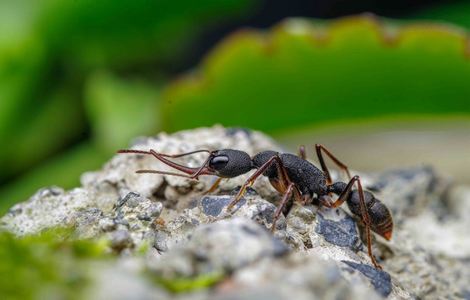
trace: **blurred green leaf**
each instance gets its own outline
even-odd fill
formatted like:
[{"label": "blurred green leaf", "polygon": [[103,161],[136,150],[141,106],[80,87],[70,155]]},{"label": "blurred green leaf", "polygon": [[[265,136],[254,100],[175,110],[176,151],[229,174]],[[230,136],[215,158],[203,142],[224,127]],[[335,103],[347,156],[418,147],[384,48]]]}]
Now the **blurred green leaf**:
[{"label": "blurred green leaf", "polygon": [[432,5],[421,10],[416,13],[409,16],[409,18],[415,19],[419,19],[437,21],[450,22],[456,25],[463,26],[470,29],[470,2],[466,1],[454,1],[450,3]]},{"label": "blurred green leaf", "polygon": [[35,99],[35,95],[38,91],[38,87],[42,81],[41,76],[45,68],[45,51],[41,42],[34,40],[25,40],[17,44],[0,46],[0,139],[5,139],[14,132],[17,124],[25,121],[20,118],[26,118],[30,117],[34,107],[39,101]]},{"label": "blurred green leaf", "polygon": [[340,120],[406,114],[468,114],[470,110],[470,64],[466,33],[460,30],[442,25],[414,24],[403,26],[389,22],[381,23],[378,19],[366,16],[341,19],[329,22],[312,21],[299,19],[288,20],[266,32],[252,31],[240,31],[221,42],[205,59],[198,70],[173,83],[163,94],[163,128],[170,131],[220,123],[229,126],[243,126],[270,131]]},{"label": "blurred green leaf", "polygon": [[[72,1],[50,0],[38,1],[30,0],[0,1],[0,140],[8,146],[0,148],[0,182],[4,182],[60,150],[84,138],[84,132],[87,128],[82,101],[84,82],[95,69],[105,66],[112,72],[131,74],[138,69],[142,77],[160,77],[183,54],[192,53],[191,45],[200,33],[209,26],[244,14],[256,2],[247,0],[224,0],[178,1],[160,0],[114,1]],[[121,145],[131,135],[152,133],[159,119],[149,117],[155,110],[150,107],[150,99],[157,93],[153,88],[133,81],[126,88],[124,81],[100,79],[97,75],[98,83],[87,82],[87,93],[95,98],[87,102],[94,115],[92,127],[96,128],[97,147],[111,149],[112,145]],[[123,114],[110,104],[110,99],[102,100],[97,98],[117,89],[139,92],[135,96],[144,97],[142,104],[147,108],[145,118],[140,120],[119,118]],[[33,183],[21,179],[19,183],[5,188],[9,194],[22,195],[31,190]],[[43,174],[51,183],[76,182],[78,166],[69,166],[73,169],[67,179],[57,177],[53,174]],[[36,178],[37,182],[46,182],[40,178],[42,167],[24,178]],[[13,191],[13,186],[17,186],[21,190]],[[101,101],[95,104],[88,103],[96,100]],[[111,127],[119,129],[112,133]],[[128,109],[131,105],[125,101]],[[106,113],[102,117],[97,113]]]},{"label": "blurred green leaf", "polygon": [[34,35],[34,23],[38,7],[37,3],[28,0],[8,1],[4,1],[0,0],[0,141],[8,140],[8,136],[14,136],[16,126],[30,117],[34,107],[39,102],[34,98],[37,97],[38,89],[42,82],[42,77],[46,68],[46,62],[47,52],[43,41]]},{"label": "blurred green leaf", "polygon": [[42,101],[42,106],[35,107],[35,114],[26,118],[26,112],[20,113],[20,115],[25,115],[25,119],[15,120],[15,135],[7,138],[8,143],[5,144],[0,152],[0,163],[3,167],[3,171],[0,178],[22,171],[54,151],[73,141],[84,132],[84,125],[83,109],[78,98],[75,94],[75,91],[70,89],[54,90],[55,93]]},{"label": "blurred green leaf", "polygon": [[67,188],[71,188],[79,185],[80,175],[85,172],[100,168],[104,161],[109,158],[109,155],[104,154],[100,149],[93,144],[88,142],[77,146],[45,162],[40,166],[29,172],[8,185],[4,186],[0,189],[0,215],[3,215],[11,206],[17,202],[27,200],[36,191],[40,188],[53,185]]},{"label": "blurred green leaf", "polygon": [[158,115],[156,114],[159,103],[159,86],[142,80],[134,79],[120,79],[107,72],[98,72],[89,78],[85,95],[86,105],[92,127],[93,137],[97,144],[111,153],[115,152],[118,148],[127,146],[129,141],[139,135],[151,135],[156,133],[160,121]]},{"label": "blurred green leaf", "polygon": [[38,22],[39,31],[48,41],[53,49],[60,51],[64,56],[66,62],[80,66],[114,66],[121,67],[136,63],[140,64],[151,61],[165,62],[184,53],[189,53],[191,43],[206,25],[225,20],[229,16],[237,16],[247,9],[253,2],[246,0],[202,0],[198,1],[184,0],[177,1],[167,0],[145,0],[127,1],[123,0],[75,1],[47,0],[43,8],[43,12]]},{"label": "blurred green leaf", "polygon": [[34,23],[35,23],[39,8],[41,5],[41,1],[21,0],[12,1],[4,0],[0,0],[0,49],[11,46],[21,44],[25,39],[30,38],[34,30]]}]

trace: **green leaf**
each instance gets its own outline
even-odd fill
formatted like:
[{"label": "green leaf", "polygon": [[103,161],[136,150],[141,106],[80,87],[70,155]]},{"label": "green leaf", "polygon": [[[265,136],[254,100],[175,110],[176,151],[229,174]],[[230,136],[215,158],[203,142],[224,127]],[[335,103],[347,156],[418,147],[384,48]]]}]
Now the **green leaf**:
[{"label": "green leaf", "polygon": [[17,43],[0,46],[0,138],[4,141],[15,129],[15,125],[18,125],[22,117],[29,118],[34,107],[38,105],[40,101],[36,99],[42,75],[45,69],[45,51],[44,47],[40,41],[25,39]]},{"label": "green leaf", "polygon": [[466,33],[462,30],[443,25],[415,24],[401,25],[367,16],[360,16],[325,22],[312,20],[294,19],[286,21],[266,32],[247,30],[236,33],[222,41],[205,59],[197,70],[174,82],[163,92],[163,128],[170,131],[220,123],[229,126],[242,126],[271,131],[343,120],[407,114],[417,115],[466,114],[470,113],[470,60]]},{"label": "green leaf", "polygon": [[[111,67],[127,74],[144,69],[147,77],[161,76],[165,66],[172,66],[182,53],[192,52],[191,44],[201,31],[217,21],[225,21],[227,17],[238,17],[249,8],[252,2],[232,0],[172,1],[164,0],[110,1],[19,0],[15,1],[0,1],[0,140],[8,146],[0,148],[0,182],[4,182],[47,157],[83,137],[86,127],[81,96],[85,78],[98,67]],[[142,125],[147,129],[148,122]],[[107,145],[115,143],[115,139]]]},{"label": "green leaf", "polygon": [[141,64],[146,61],[167,62],[183,53],[189,53],[192,40],[209,24],[224,20],[229,16],[238,16],[252,3],[247,0],[227,0],[223,1],[215,0],[201,0],[197,1],[185,0],[176,1],[168,0],[144,0],[128,1],[124,0],[72,1],[50,0],[45,2],[41,16],[38,22],[38,30],[46,39],[53,49],[60,51],[68,63],[85,67],[98,66],[111,66],[122,67],[134,63]]},{"label": "green leaf", "polygon": [[118,78],[110,73],[104,72],[97,72],[89,78],[86,90],[85,103],[89,115],[94,136],[93,137],[97,144],[111,153],[115,152],[119,148],[127,146],[129,141],[139,135],[152,135],[156,133],[159,123],[159,116],[156,114],[159,103],[159,88],[157,83],[152,83],[137,79],[129,79],[125,80]]},{"label": "green leaf", "polygon": [[409,16],[409,18],[418,19],[448,22],[452,23],[456,25],[463,26],[470,29],[470,3],[467,1],[454,1],[451,3],[439,4],[433,5],[421,10],[418,12]]},{"label": "green leaf", "polygon": [[32,107],[37,107],[39,103],[37,99],[41,84],[46,71],[47,50],[43,39],[36,37],[35,32],[34,25],[40,5],[36,1],[22,0],[16,1],[0,1],[0,123],[0,140],[4,141],[8,139],[10,134],[15,132],[16,125],[23,121],[31,116],[30,112],[33,111]]},{"label": "green leaf", "polygon": [[17,202],[27,200],[35,192],[42,187],[54,185],[66,188],[71,188],[79,185],[79,180],[82,173],[99,168],[109,156],[93,144],[86,142],[75,147],[47,161],[41,165],[33,169],[10,184],[3,186],[0,190],[0,215],[3,215],[11,206]]},{"label": "green leaf", "polygon": [[2,146],[0,153],[0,165],[2,165],[2,171],[0,178],[21,172],[48,156],[52,152],[58,151],[62,147],[73,141],[84,132],[84,124],[83,109],[79,100],[74,94],[74,90],[65,88],[62,90],[58,89],[54,91],[54,94],[46,97],[37,106],[18,113],[19,119],[14,120],[14,131],[10,131],[4,141],[9,141]]}]

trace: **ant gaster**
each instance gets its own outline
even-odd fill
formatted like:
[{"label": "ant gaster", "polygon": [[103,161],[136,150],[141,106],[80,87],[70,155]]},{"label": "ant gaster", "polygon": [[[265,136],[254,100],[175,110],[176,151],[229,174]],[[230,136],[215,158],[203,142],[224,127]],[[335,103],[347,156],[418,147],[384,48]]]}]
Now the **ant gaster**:
[{"label": "ant gaster", "polygon": [[[248,186],[251,186],[260,175],[266,176],[274,188],[283,195],[280,203],[275,212],[271,229],[274,230],[276,222],[282,212],[288,213],[291,196],[302,204],[312,204],[335,209],[346,201],[351,212],[359,218],[365,226],[368,253],[373,264],[376,268],[381,268],[372,253],[371,244],[371,230],[388,240],[391,239],[393,227],[392,217],[387,207],[371,193],[363,190],[359,176],[351,176],[347,166],[341,162],[322,145],[316,144],[315,147],[317,156],[321,166],[322,171],[306,160],[305,147],[300,147],[298,156],[291,154],[272,151],[263,151],[251,157],[245,152],[232,149],[225,149],[212,151],[206,150],[199,150],[173,155],[158,153],[153,150],[146,151],[138,150],[119,150],[118,153],[128,153],[152,155],[165,164],[186,174],[154,170],[138,170],[137,173],[150,173],[179,176],[197,180],[200,175],[214,175],[219,177],[207,192],[212,192],[216,189],[222,178],[232,178],[247,173],[253,169],[257,169],[244,183],[237,194],[227,207],[230,212],[244,194]],[[192,168],[181,165],[170,160],[167,158],[176,158],[201,152],[205,152],[210,155],[199,168]],[[323,152],[349,176],[349,182],[333,182],[323,157]],[[335,201],[330,197],[335,193],[338,197]],[[355,183],[357,187],[357,191],[352,189]]]}]

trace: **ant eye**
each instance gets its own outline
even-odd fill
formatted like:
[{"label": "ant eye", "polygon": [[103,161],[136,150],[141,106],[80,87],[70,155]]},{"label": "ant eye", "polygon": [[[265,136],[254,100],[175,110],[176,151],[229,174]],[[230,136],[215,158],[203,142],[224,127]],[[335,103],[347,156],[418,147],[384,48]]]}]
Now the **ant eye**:
[{"label": "ant eye", "polygon": [[228,157],[224,155],[219,155],[221,156],[216,156],[211,159],[209,165],[209,167],[215,170],[220,170],[224,168],[227,164],[229,160],[229,158]]}]

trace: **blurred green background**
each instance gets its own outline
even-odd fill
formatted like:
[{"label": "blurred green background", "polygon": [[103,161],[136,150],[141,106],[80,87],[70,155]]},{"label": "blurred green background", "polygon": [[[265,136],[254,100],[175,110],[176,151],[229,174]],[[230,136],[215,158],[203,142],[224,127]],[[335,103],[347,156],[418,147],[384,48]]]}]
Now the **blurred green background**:
[{"label": "blurred green background", "polygon": [[[54,185],[70,188],[78,185],[80,173],[98,168],[119,149],[138,136],[215,124],[260,129],[272,134],[293,151],[295,144],[325,143],[354,168],[373,169],[395,167],[408,164],[434,163],[464,180],[470,180],[464,167],[470,160],[464,149],[468,149],[470,141],[470,38],[470,1],[386,1],[382,2],[360,1],[348,4],[339,1],[271,1],[225,0],[175,1],[155,0],[119,1],[0,0],[0,179],[0,212],[5,212],[13,203],[25,200],[41,186]],[[372,11],[384,17],[358,13]]]}]

